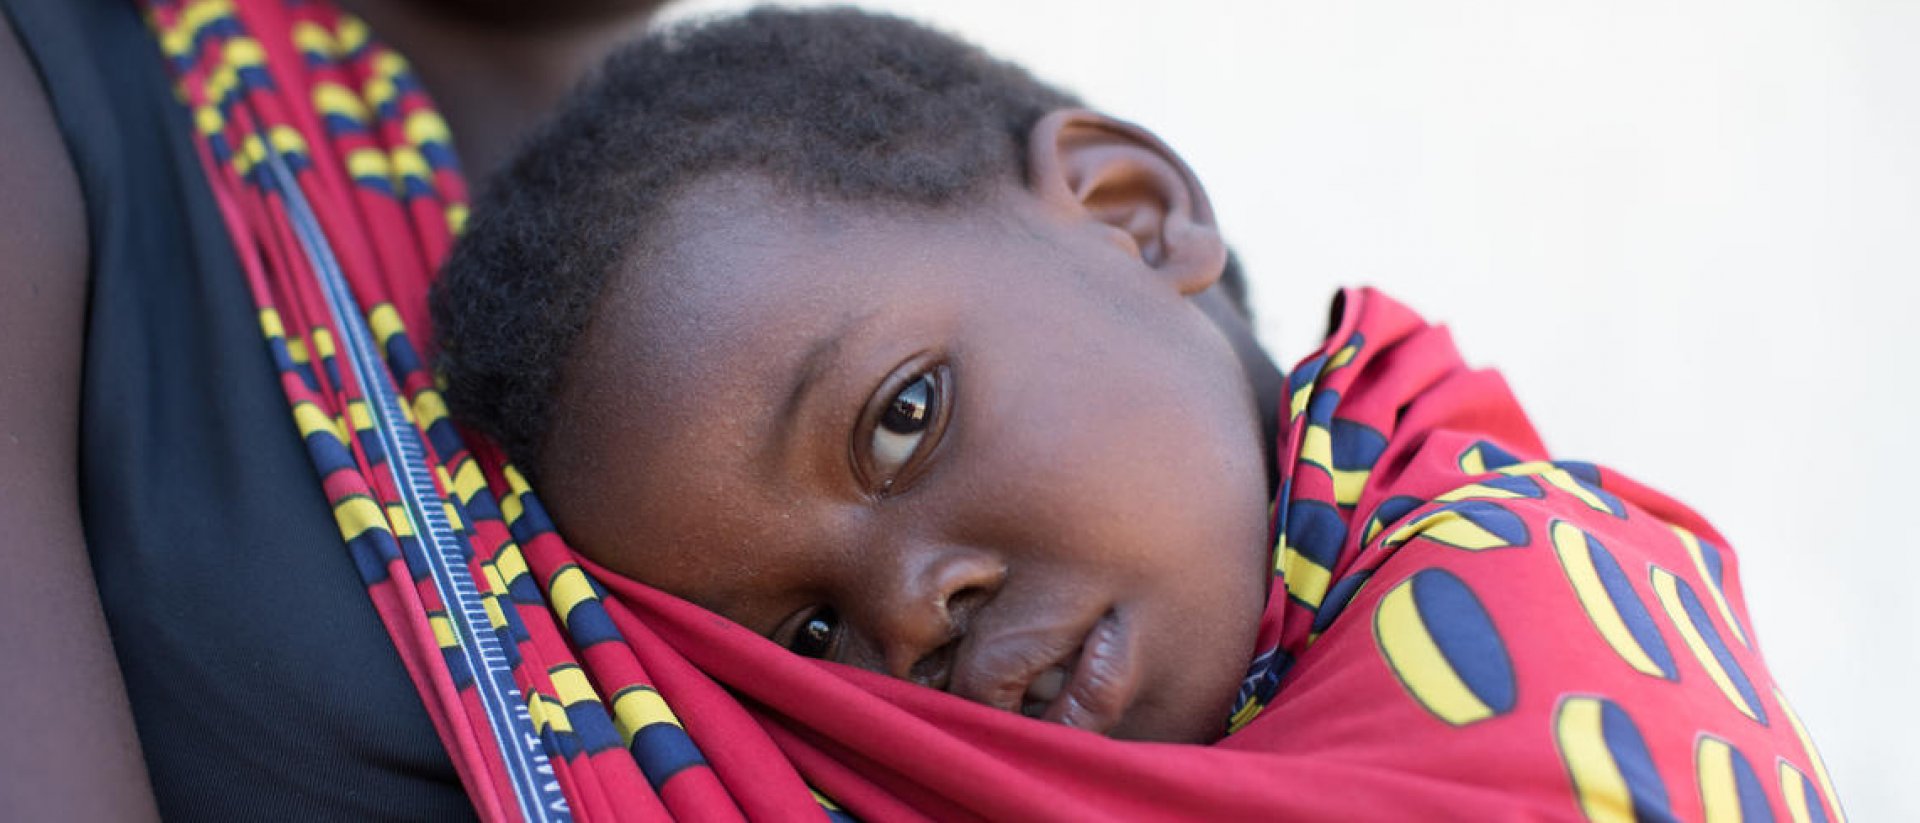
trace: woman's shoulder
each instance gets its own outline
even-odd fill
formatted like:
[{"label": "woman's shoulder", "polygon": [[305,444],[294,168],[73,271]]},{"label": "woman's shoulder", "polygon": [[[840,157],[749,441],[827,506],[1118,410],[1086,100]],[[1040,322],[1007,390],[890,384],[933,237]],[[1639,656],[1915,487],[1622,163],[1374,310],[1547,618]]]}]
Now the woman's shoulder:
[{"label": "woman's shoulder", "polygon": [[0,646],[0,688],[20,701],[18,724],[0,753],[0,792],[21,817],[133,819],[152,816],[153,801],[86,556],[77,495],[77,442],[80,371],[87,283],[87,230],[80,186],[37,71],[7,19],[0,19],[0,141],[0,191],[0,321],[0,464],[8,467],[0,484],[0,531],[9,536],[9,574],[0,575],[0,617],[10,628]]}]

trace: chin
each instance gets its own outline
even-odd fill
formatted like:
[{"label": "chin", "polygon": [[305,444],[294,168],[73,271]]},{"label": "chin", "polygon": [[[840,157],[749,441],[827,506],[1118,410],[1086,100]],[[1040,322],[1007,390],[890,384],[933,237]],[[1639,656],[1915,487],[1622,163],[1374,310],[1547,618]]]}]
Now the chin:
[{"label": "chin", "polygon": [[1235,676],[1223,699],[1172,706],[1143,706],[1113,729],[1110,736],[1119,740],[1182,744],[1209,745],[1223,738],[1226,733],[1229,713],[1240,677]]},{"label": "chin", "polygon": [[1224,738],[1227,732],[1231,711],[1253,656],[1265,593],[1264,586],[1259,596],[1253,597],[1233,625],[1203,634],[1216,640],[1207,650],[1213,654],[1205,661],[1184,660],[1163,670],[1181,674],[1180,681],[1142,696],[1109,734],[1116,739],[1187,744],[1212,744]]}]

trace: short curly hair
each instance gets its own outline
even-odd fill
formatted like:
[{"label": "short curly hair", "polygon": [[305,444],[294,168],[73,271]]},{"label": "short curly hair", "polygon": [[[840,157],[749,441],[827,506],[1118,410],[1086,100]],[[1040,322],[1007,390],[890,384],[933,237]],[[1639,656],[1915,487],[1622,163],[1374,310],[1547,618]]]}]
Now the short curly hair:
[{"label": "short curly hair", "polygon": [[948,207],[974,202],[998,181],[1024,181],[1027,133],[1046,112],[1079,105],[1075,97],[950,36],[899,18],[849,9],[802,10],[760,9],[743,15],[670,27],[620,48],[486,187],[431,296],[440,372],[455,419],[495,440],[522,469],[535,471],[564,368],[610,272],[632,258],[641,239],[662,219],[675,194],[699,178],[726,172],[760,173],[796,192],[840,200]]}]

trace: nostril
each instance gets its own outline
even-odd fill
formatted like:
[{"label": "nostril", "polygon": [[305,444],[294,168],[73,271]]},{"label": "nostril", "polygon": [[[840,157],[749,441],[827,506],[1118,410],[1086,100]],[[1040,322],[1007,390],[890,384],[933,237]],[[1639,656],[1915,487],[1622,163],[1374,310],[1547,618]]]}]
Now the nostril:
[{"label": "nostril", "polygon": [[953,659],[958,642],[957,638],[944,644],[918,660],[910,667],[907,679],[916,684],[944,691],[948,688],[951,679]]},{"label": "nostril", "polygon": [[1006,577],[1006,566],[990,553],[964,547],[925,542],[916,550],[902,552],[901,578],[876,614],[876,637],[887,674],[944,690],[949,686],[958,643],[969,632],[975,620],[1000,589]]}]

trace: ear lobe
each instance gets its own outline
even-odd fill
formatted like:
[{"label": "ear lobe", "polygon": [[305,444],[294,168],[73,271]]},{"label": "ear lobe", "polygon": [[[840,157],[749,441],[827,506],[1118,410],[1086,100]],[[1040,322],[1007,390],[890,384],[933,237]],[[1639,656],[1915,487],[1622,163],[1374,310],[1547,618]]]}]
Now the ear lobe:
[{"label": "ear lobe", "polygon": [[1115,240],[1132,249],[1147,266],[1167,278],[1184,295],[1195,295],[1216,283],[1224,269],[1227,254],[1204,190],[1182,160],[1155,136],[1136,126],[1088,110],[1068,109],[1048,113],[1033,128],[1028,138],[1028,188],[1050,204],[1079,213],[1115,229]]}]

